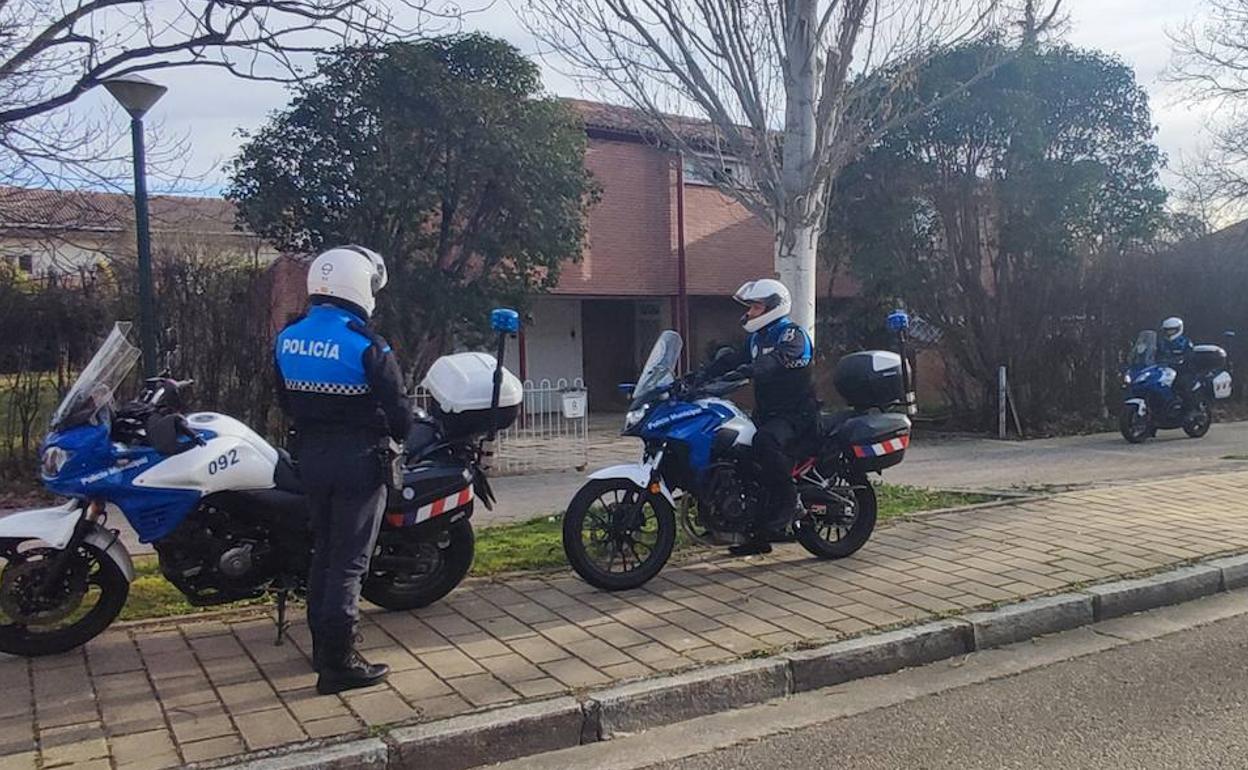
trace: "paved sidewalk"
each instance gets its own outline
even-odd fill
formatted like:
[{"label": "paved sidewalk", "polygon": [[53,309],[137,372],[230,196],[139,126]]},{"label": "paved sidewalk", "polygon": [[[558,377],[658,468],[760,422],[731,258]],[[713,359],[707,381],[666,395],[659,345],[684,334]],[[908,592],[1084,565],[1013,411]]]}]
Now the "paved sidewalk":
[{"label": "paved sidewalk", "polygon": [[295,644],[273,647],[271,623],[261,617],[115,629],[77,653],[32,661],[0,660],[0,686],[11,694],[0,703],[0,767],[169,768],[312,739],[361,734],[384,724],[428,720],[498,704],[534,699],[807,642],[822,642],[887,626],[1035,595],[1210,555],[1248,550],[1248,474],[1243,472],[1070,493],[1046,499],[924,517],[884,527],[857,557],[837,562],[816,562],[797,546],[782,547],[770,557],[741,560],[713,554],[670,568],[642,590],[607,596],[566,574],[468,582],[441,604],[413,613],[369,613],[364,635],[371,659],[388,661],[396,670],[387,686],[334,697],[316,697],[308,664],[306,628],[296,627]]}]

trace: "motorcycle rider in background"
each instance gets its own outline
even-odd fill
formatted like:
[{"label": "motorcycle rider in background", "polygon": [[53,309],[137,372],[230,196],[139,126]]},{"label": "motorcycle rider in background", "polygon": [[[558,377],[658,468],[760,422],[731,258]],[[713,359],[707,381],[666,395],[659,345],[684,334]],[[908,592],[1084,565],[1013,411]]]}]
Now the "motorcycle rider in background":
[{"label": "motorcycle rider in background", "polygon": [[1188,368],[1188,358],[1193,349],[1193,343],[1184,333],[1184,323],[1180,317],[1169,317],[1162,322],[1161,329],[1162,333],[1158,339],[1158,363],[1173,368],[1176,374],[1174,386],[1181,399],[1185,410],[1191,409],[1192,378]]}]

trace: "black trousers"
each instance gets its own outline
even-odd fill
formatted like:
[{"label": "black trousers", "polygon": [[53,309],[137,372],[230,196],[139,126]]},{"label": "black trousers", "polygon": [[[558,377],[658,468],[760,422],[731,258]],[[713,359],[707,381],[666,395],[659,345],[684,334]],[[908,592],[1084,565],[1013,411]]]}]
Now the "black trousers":
[{"label": "black trousers", "polygon": [[316,433],[300,436],[299,453],[300,470],[308,501],[315,548],[310,568],[307,605],[309,627],[314,638],[328,649],[345,645],[353,633],[358,616],[358,602],[363,579],[366,575],[384,510],[386,495],[376,435],[370,432]]},{"label": "black trousers", "polygon": [[779,529],[788,523],[796,506],[797,498],[796,488],[791,475],[794,463],[793,451],[797,443],[805,434],[804,414],[774,415],[764,418],[758,425],[752,444],[756,459],[760,467],[760,483],[765,488],[769,501],[768,511],[757,511],[756,531]]}]

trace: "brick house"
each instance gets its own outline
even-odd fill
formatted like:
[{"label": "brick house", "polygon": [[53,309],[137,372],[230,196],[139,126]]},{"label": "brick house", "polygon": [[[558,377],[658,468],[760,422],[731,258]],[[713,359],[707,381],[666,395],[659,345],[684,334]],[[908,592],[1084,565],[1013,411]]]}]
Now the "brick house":
[{"label": "brick house", "polygon": [[[534,300],[532,313],[514,356],[525,379],[584,380],[594,411],[624,409],[625,403],[616,390],[617,383],[634,380],[658,332],[669,327],[683,334],[689,359],[699,361],[714,344],[741,340],[743,333],[738,324],[741,311],[730,296],[746,280],[774,276],[774,242],[771,229],[745,208],[722,193],[676,153],[658,147],[647,136],[637,115],[630,109],[570,99],[567,103],[581,115],[588,137],[586,164],[602,188],[602,200],[590,212],[586,247],[581,262],[566,266],[557,289]],[[848,296],[856,289],[847,280],[836,281],[837,295]],[[724,172],[741,174],[741,169],[726,168]]]}]

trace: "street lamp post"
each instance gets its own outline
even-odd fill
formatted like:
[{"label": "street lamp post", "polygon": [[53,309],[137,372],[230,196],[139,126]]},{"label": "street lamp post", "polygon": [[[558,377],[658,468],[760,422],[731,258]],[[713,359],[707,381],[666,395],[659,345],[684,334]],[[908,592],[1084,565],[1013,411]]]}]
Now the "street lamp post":
[{"label": "street lamp post", "polygon": [[140,310],[140,334],[144,375],[150,378],[156,375],[156,323],[152,279],[149,212],[146,181],[144,137],[142,118],[167,90],[164,86],[155,83],[141,76],[132,74],[104,81],[104,86],[130,114],[133,151],[134,194]]}]

